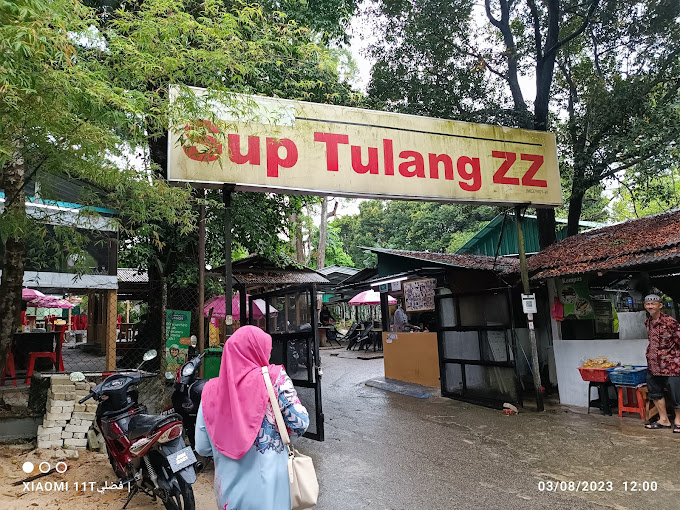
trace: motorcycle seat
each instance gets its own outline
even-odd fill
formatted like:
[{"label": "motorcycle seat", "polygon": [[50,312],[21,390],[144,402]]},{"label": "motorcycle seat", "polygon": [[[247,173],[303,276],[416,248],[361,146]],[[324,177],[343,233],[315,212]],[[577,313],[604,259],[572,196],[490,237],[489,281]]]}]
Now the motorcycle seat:
[{"label": "motorcycle seat", "polygon": [[168,415],[160,415],[138,414],[134,415],[131,419],[128,428],[128,439],[133,440],[139,438],[139,437],[151,435],[154,431],[164,426],[175,421],[183,422],[181,416],[176,413]]}]

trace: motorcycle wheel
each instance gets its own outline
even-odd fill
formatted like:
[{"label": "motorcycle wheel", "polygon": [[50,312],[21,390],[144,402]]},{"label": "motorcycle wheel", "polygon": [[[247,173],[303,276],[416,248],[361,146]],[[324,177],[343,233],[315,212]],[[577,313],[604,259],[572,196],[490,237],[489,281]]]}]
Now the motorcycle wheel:
[{"label": "motorcycle wheel", "polygon": [[195,503],[193,490],[190,484],[188,484],[182,479],[178,477],[178,482],[180,487],[180,491],[170,495],[167,500],[163,502],[166,509],[169,510],[195,510]]}]

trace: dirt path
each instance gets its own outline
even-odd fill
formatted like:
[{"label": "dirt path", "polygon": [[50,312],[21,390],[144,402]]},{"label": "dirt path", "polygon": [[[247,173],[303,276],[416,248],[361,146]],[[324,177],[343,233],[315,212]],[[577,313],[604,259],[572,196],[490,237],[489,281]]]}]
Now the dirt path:
[{"label": "dirt path", "polygon": [[[0,507],[4,510],[22,510],[34,508],[47,508],[59,510],[120,510],[127,497],[127,490],[118,489],[97,491],[103,487],[114,483],[116,479],[105,454],[79,450],[79,459],[65,459],[63,452],[55,450],[43,450],[23,451],[10,447],[0,447]],[[26,461],[34,464],[33,474],[38,474],[40,462],[49,462],[53,468],[60,460],[68,463],[68,469],[62,474],[54,473],[36,480],[26,488],[23,484],[16,486],[11,484],[30,476],[23,472],[22,467]],[[214,499],[212,491],[212,480],[213,472],[210,470],[198,476],[197,482],[194,486],[197,508],[204,509],[214,508]],[[151,498],[143,494],[137,494],[126,508],[133,510],[164,508],[160,502],[154,503]]]}]

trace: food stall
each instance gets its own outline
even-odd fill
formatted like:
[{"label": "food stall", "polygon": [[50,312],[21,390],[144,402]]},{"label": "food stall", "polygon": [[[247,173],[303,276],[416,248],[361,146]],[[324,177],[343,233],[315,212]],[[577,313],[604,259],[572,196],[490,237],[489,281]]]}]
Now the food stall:
[{"label": "food stall", "polygon": [[[437,282],[435,278],[417,278],[381,284],[381,290],[388,290],[382,286],[389,286],[389,293],[398,299],[397,309],[390,317],[390,329],[382,332],[384,356],[385,377],[407,382],[436,387],[440,386],[439,375],[439,361],[435,309],[435,290]],[[401,319],[405,315],[406,323]]]}]

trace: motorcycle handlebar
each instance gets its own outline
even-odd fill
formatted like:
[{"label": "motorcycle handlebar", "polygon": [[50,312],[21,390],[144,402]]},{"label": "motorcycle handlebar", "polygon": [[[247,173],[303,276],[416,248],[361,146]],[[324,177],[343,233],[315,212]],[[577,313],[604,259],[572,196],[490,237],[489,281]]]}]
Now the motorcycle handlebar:
[{"label": "motorcycle handlebar", "polygon": [[94,392],[90,392],[87,396],[79,400],[79,404],[81,404],[93,397],[95,394]]}]

